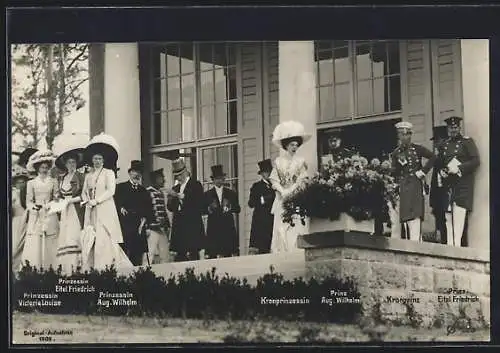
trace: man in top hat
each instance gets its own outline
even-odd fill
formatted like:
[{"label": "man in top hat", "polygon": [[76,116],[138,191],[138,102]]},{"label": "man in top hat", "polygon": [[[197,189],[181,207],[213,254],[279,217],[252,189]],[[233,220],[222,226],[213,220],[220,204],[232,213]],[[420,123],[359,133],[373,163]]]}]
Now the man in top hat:
[{"label": "man in top hat", "polygon": [[134,266],[139,266],[143,264],[143,256],[148,250],[146,231],[153,218],[152,204],[149,192],[142,185],[142,174],[144,170],[143,162],[137,160],[133,160],[128,171],[129,177],[128,181],[118,184],[116,188],[115,197],[116,206],[118,210],[123,236],[123,247],[125,252]]},{"label": "man in top hat", "polygon": [[[438,171],[435,165],[432,172],[429,201],[435,220],[436,233],[440,235],[441,244],[447,244],[447,238],[445,216],[445,211],[446,207],[445,203],[446,197],[446,190],[444,187],[442,182],[438,183]],[[433,146],[435,155],[438,156],[439,149],[440,147],[448,137],[447,130],[447,126],[438,126],[433,128],[433,136],[430,141],[433,141]]]},{"label": "man in top hat", "polygon": [[329,153],[321,157],[321,165],[327,164],[330,162],[337,162],[345,158],[352,157],[356,152],[343,146],[342,145],[342,128],[332,128],[325,131],[328,137],[328,147]]},{"label": "man in top hat", "polygon": [[[394,175],[399,182],[400,197],[399,204],[399,218],[405,229],[406,238],[415,241],[421,241],[421,222],[424,216],[424,195],[427,194],[425,179],[426,175],[430,170],[434,164],[436,157],[433,152],[422,146],[411,142],[413,125],[408,122],[399,122],[395,126],[398,131],[399,146],[391,153],[392,167]],[[427,159],[426,164],[422,167],[422,157]]]},{"label": "man in top hat", "polygon": [[445,202],[446,210],[445,216],[446,220],[447,240],[447,245],[461,246],[462,237],[468,213],[472,211],[475,172],[480,164],[480,157],[475,143],[473,139],[467,136],[461,135],[461,124],[462,118],[454,116],[445,119],[449,136],[439,148],[437,164],[438,173],[437,182],[443,185],[447,191]]},{"label": "man in top hat", "polygon": [[166,206],[165,196],[163,192],[165,181],[163,169],[159,169],[150,173],[151,186],[147,187],[147,190],[150,194],[152,202],[153,212],[153,220],[149,226],[148,235],[148,244],[149,258],[152,263],[162,263],[167,262],[169,258],[168,237],[170,226],[169,218],[168,218]]},{"label": "man in top hat", "polygon": [[250,247],[261,253],[269,253],[271,244],[273,229],[274,215],[270,212],[275,198],[275,192],[271,185],[269,178],[273,167],[270,159],[259,161],[258,163],[261,180],[254,183],[251,188],[248,204],[249,207],[254,209],[252,218],[250,238]]},{"label": "man in top hat", "polygon": [[201,250],[204,248],[205,235],[202,214],[204,210],[204,197],[203,188],[200,182],[191,176],[187,169],[183,159],[179,158],[172,162],[173,175],[177,183],[167,194],[167,209],[173,213],[171,234],[170,251],[177,253],[174,261],[186,261],[199,259]]},{"label": "man in top hat", "polygon": [[240,210],[237,193],[230,189],[223,186],[226,174],[223,172],[222,165],[215,165],[211,167],[212,173],[211,177],[215,186],[205,192],[205,207],[208,214],[207,225],[207,252],[210,257],[226,257],[238,255],[238,236],[235,225],[234,214],[238,214]]}]

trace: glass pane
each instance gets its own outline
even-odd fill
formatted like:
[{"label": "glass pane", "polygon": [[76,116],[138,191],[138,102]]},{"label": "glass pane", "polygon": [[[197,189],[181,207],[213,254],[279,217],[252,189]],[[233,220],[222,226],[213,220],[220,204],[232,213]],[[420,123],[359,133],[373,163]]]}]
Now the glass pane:
[{"label": "glass pane", "polygon": [[216,152],[214,148],[210,148],[208,149],[204,149],[202,154],[203,162],[202,161],[203,167],[203,174],[201,177],[203,183],[211,183],[211,167],[216,164],[217,164],[216,159]]},{"label": "glass pane", "polygon": [[348,46],[348,41],[346,40],[334,40],[333,43],[333,47],[336,48],[347,48]]},{"label": "glass pane", "polygon": [[167,79],[168,89],[168,110],[173,110],[182,108],[181,107],[180,86],[180,77],[171,77]]},{"label": "glass pane", "polygon": [[213,44],[214,52],[214,61],[215,69],[221,69],[227,66],[228,61],[227,60],[227,56],[226,47],[225,43],[215,43]]},{"label": "glass pane", "polygon": [[229,112],[228,110],[229,118],[229,134],[234,134],[238,132],[237,127],[238,126],[237,121],[237,101],[232,101],[228,103],[229,107]]},{"label": "glass pane", "polygon": [[215,110],[213,105],[209,105],[211,106],[202,106],[201,109],[201,119],[200,124],[201,134],[201,138],[213,137],[215,134]]},{"label": "glass pane", "polygon": [[164,120],[162,117],[162,112],[158,112],[153,114],[152,135],[153,145],[157,145],[162,143],[162,121],[166,121],[166,117]]},{"label": "glass pane", "polygon": [[194,74],[190,75],[184,76],[181,77],[182,83],[182,104],[183,108],[189,107],[194,107],[195,95],[195,89],[194,91],[195,83],[195,79]]},{"label": "glass pane", "polygon": [[192,108],[184,108],[182,111],[182,140],[185,141],[191,141],[195,140],[195,118],[194,109]]},{"label": "glass pane", "polygon": [[320,110],[320,120],[325,121],[330,120],[334,118],[334,108],[333,103],[334,97],[333,86],[327,86],[319,88]]},{"label": "glass pane", "polygon": [[373,112],[373,97],[372,84],[371,79],[367,81],[361,81],[357,83],[357,94],[358,104],[357,115],[367,115]]},{"label": "glass pane", "polygon": [[180,57],[179,59],[180,54],[179,49],[177,44],[171,44],[166,46],[166,52],[167,54],[166,59],[167,75],[170,76],[175,75],[179,75],[180,73]]},{"label": "glass pane", "polygon": [[213,76],[214,72],[212,71],[206,71],[208,72],[203,72],[200,74],[200,78],[201,103],[203,105],[211,104],[215,101],[214,92],[214,81]]},{"label": "glass pane", "polygon": [[178,46],[180,47],[181,65],[181,70],[182,74],[193,73],[195,72],[194,67],[195,68],[194,64],[193,51],[193,44],[191,43],[182,43]]},{"label": "glass pane", "polygon": [[204,43],[199,45],[200,68],[201,71],[212,70],[214,69],[214,64],[213,66],[214,61],[213,54],[213,48],[211,44],[208,44]]},{"label": "glass pane", "polygon": [[373,113],[382,113],[387,111],[388,95],[388,90],[386,84],[385,78],[378,78],[373,81],[373,88],[374,102]]},{"label": "glass pane", "polygon": [[356,58],[357,80],[367,79],[371,78],[371,69],[372,71],[370,56],[370,45],[362,45],[356,47]]},{"label": "glass pane", "polygon": [[223,136],[227,134],[227,132],[228,112],[227,111],[228,107],[227,103],[223,103],[221,104],[217,104],[215,107],[216,112],[215,127],[215,136]]},{"label": "glass pane", "polygon": [[400,67],[400,54],[399,43],[396,41],[392,41],[387,44],[388,48],[388,68],[387,70],[388,74],[398,74],[401,72]]},{"label": "glass pane", "polygon": [[373,64],[373,77],[383,77],[386,73],[388,67],[387,50],[387,42],[373,42],[372,52],[371,57]]},{"label": "glass pane", "polygon": [[162,144],[170,142],[169,140],[169,136],[168,131],[169,131],[168,120],[168,113],[166,112],[162,112],[160,113],[159,114],[160,118],[159,129],[160,139],[159,143]]},{"label": "glass pane", "polygon": [[319,59],[318,64],[318,75],[319,73],[318,81],[320,86],[328,85],[329,84],[333,84],[334,77],[333,73],[334,68],[333,63],[333,52],[325,52],[323,53],[319,53],[318,58]]},{"label": "glass pane", "polygon": [[227,99],[229,100],[233,99],[237,99],[237,95],[236,74],[236,67],[232,67],[226,70],[226,74],[228,79],[228,84],[227,82],[228,88],[228,95]]},{"label": "glass pane", "polygon": [[177,111],[169,111],[167,120],[168,122],[168,142],[170,143],[181,142],[182,140],[182,114],[180,110],[175,110]]},{"label": "glass pane", "polygon": [[401,79],[399,75],[398,76],[394,76],[387,79],[388,81],[389,98],[388,96],[389,103],[388,105],[389,107],[389,111],[394,111],[401,110]]},{"label": "glass pane", "polygon": [[330,40],[317,40],[319,41],[315,41],[315,46],[317,51],[323,51],[328,50],[332,48],[332,41]]},{"label": "glass pane", "polygon": [[227,100],[227,87],[226,70],[224,69],[219,69],[221,70],[217,70],[214,72],[215,78],[215,101],[218,102],[223,102]]},{"label": "glass pane", "polygon": [[352,70],[350,62],[348,56],[348,52],[346,48],[341,50],[334,50],[335,64],[335,81],[337,84],[350,82],[352,79]]},{"label": "glass pane", "polygon": [[228,43],[227,45],[226,43],[227,49],[227,65],[230,66],[234,66],[236,65],[237,55],[237,44],[232,43]]},{"label": "glass pane", "polygon": [[335,86],[335,117],[339,118],[343,118],[351,116],[351,97],[352,95],[351,90],[351,86],[348,84],[340,84]]}]

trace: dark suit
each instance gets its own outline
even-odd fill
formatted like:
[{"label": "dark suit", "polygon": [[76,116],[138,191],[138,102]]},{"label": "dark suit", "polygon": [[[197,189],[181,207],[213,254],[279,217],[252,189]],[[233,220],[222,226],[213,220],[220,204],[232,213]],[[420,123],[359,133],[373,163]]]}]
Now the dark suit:
[{"label": "dark suit", "polygon": [[[204,247],[205,235],[202,217],[204,202],[203,188],[200,182],[194,179],[190,178],[184,190],[184,198],[181,202],[177,197],[168,196],[167,203],[167,209],[173,213],[171,236],[170,250],[177,253],[176,261],[195,260],[199,258],[199,251]],[[181,185],[179,184],[172,189],[179,194]]]},{"label": "dark suit", "polygon": [[[222,192],[222,205],[219,199],[215,187],[205,192],[205,208],[208,214],[207,225],[207,251],[210,257],[215,257],[219,255],[227,257],[233,255],[238,255],[239,241],[235,225],[233,213],[240,213],[240,206],[238,200],[237,193],[230,189],[223,187]],[[223,212],[224,204],[228,208],[227,212]],[[210,207],[211,212],[208,211]]]},{"label": "dark suit", "polygon": [[275,197],[275,193],[270,184],[262,180],[252,184],[248,204],[249,207],[254,209],[252,218],[250,238],[250,247],[257,248],[260,253],[269,253],[271,244],[273,229],[274,215],[270,213]]},{"label": "dark suit", "polygon": [[[115,201],[119,214],[120,222],[123,234],[124,241],[123,246],[125,252],[133,264],[136,266],[142,265],[143,254],[148,251],[147,241],[147,237],[145,233],[146,227],[152,222],[153,218],[152,202],[149,192],[141,185],[134,188],[131,182],[128,181],[117,185],[115,195]],[[146,218],[146,223],[141,234],[137,233],[141,222],[141,218]],[[122,207],[128,212],[125,216],[121,212]]]},{"label": "dark suit", "polygon": [[432,174],[429,199],[430,205],[432,209],[432,213],[435,218],[435,225],[436,231],[439,231],[441,235],[441,244],[447,244],[446,223],[445,219],[446,201],[446,196],[447,192],[443,185],[439,185],[438,180],[438,169],[435,167],[433,170]]}]

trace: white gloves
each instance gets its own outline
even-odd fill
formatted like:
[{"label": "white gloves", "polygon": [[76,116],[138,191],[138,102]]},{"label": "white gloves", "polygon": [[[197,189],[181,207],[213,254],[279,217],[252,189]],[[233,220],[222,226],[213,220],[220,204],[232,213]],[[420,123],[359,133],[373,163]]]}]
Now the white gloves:
[{"label": "white gloves", "polygon": [[425,177],[425,173],[421,170],[417,170],[419,171],[416,171],[415,175],[420,179],[424,178]]}]

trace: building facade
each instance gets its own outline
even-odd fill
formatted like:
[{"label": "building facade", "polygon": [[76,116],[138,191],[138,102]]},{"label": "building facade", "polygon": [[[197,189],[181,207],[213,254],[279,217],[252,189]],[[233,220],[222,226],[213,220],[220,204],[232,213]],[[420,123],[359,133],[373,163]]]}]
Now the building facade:
[{"label": "building facade", "polygon": [[[150,170],[163,168],[168,185],[172,185],[171,160],[179,155],[184,157],[194,175],[208,188],[210,184],[210,165],[222,164],[230,186],[238,192],[242,211],[237,219],[241,254],[247,254],[252,210],[247,205],[250,187],[258,178],[257,161],[266,158],[275,158],[279,152],[271,143],[273,128],[283,120],[299,120],[314,137],[298,151],[309,163],[311,174],[316,170],[319,158],[325,151],[324,129],[340,126],[344,128],[344,143],[356,148],[365,156],[382,158],[396,147],[395,122],[409,120],[414,126],[413,141],[432,149],[432,127],[444,124],[444,119],[452,115],[464,116],[464,133],[474,138],[478,145],[482,163],[477,175],[474,211],[469,222],[469,246],[489,248],[489,71],[488,40],[418,40],[358,41],[321,41],[182,43],[142,43],[92,44],[90,51],[90,94],[91,136],[103,131],[114,136],[120,145],[119,178],[124,181],[130,160],[142,159]],[[423,231],[433,230],[433,218],[427,211]]]}]

